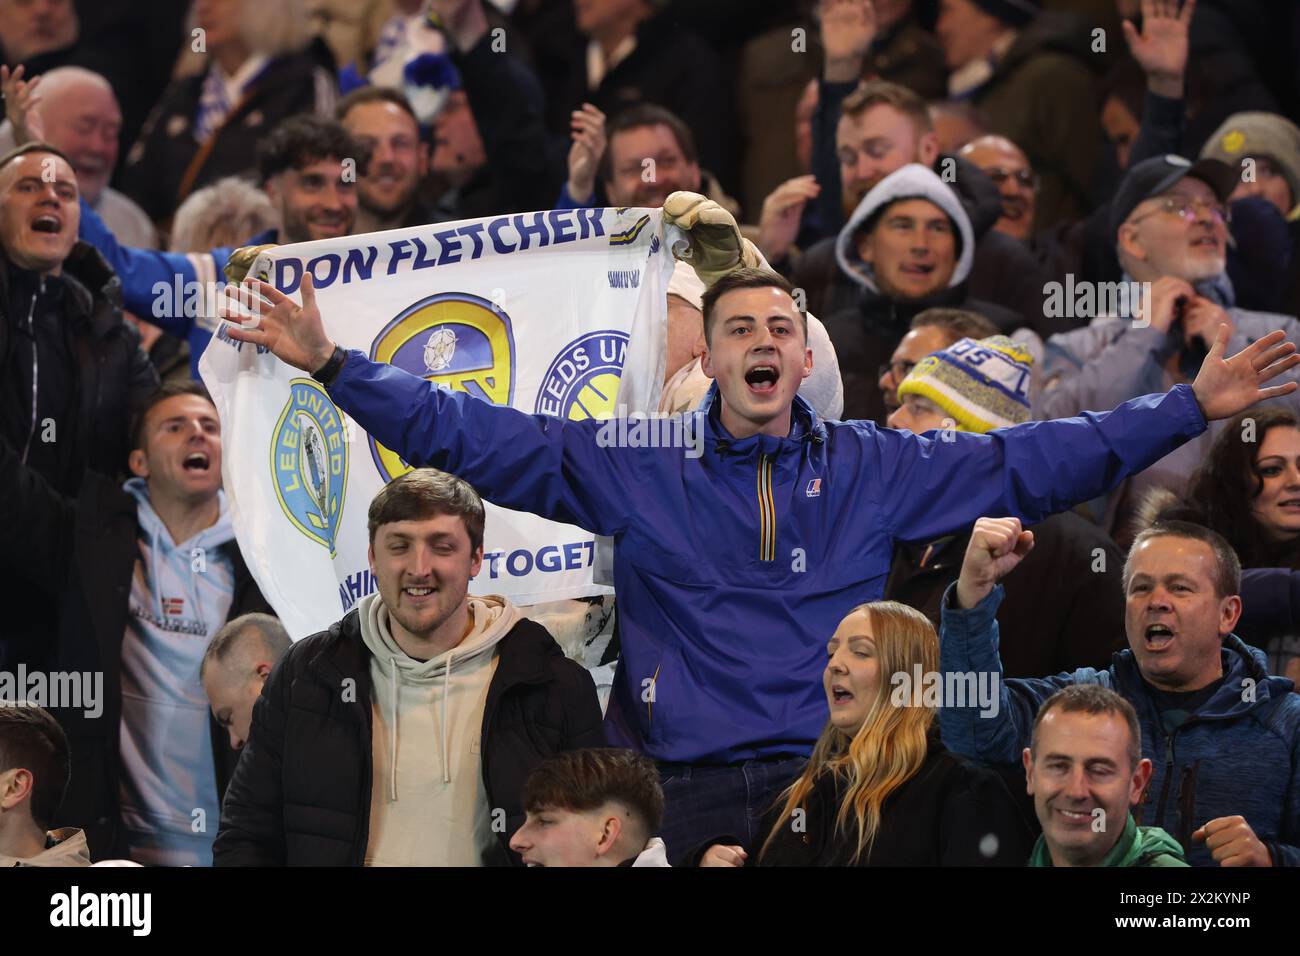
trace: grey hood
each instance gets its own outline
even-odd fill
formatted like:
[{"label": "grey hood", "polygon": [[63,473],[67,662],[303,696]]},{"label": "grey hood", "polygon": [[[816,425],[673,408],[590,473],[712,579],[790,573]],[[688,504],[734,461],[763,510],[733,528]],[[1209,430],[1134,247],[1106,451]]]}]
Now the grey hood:
[{"label": "grey hood", "polygon": [[948,288],[959,286],[967,279],[972,268],[975,238],[968,215],[954,190],[930,169],[920,164],[913,163],[904,166],[887,176],[865,195],[838,236],[836,242],[836,260],[844,273],[873,292],[879,293],[872,270],[860,257],[856,247],[855,236],[864,224],[887,205],[904,199],[921,198],[929,200],[945,212],[956,225],[960,240],[960,252]]}]

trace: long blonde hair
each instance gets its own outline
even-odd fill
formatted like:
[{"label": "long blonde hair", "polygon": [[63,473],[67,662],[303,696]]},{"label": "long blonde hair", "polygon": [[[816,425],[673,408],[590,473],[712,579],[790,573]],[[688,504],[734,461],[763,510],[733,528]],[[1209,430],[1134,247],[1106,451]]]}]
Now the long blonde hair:
[{"label": "long blonde hair", "polygon": [[880,827],[881,810],[886,798],[918,772],[926,758],[928,733],[935,717],[934,708],[912,705],[911,698],[898,707],[893,702],[894,674],[903,673],[912,681],[917,664],[924,674],[938,671],[938,639],[931,621],[914,608],[888,600],[856,606],[850,613],[865,612],[870,625],[879,667],[879,687],[859,729],[851,736],[828,722],[819,737],[804,772],[779,798],[786,800],[780,816],[759,853],[765,856],[779,830],[791,821],[796,809],[806,810],[806,801],[823,772],[842,776],[848,785],[836,817],[836,834],[849,832],[851,816],[856,827],[856,848],[851,861],[855,864],[869,852]]}]

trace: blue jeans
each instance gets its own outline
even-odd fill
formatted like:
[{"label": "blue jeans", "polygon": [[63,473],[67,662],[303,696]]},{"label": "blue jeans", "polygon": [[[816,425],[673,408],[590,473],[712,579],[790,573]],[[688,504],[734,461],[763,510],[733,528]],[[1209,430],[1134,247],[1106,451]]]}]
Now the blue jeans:
[{"label": "blue jeans", "polygon": [[664,816],[659,835],[665,841],[670,862],[676,867],[690,862],[685,858],[706,842],[722,837],[739,843],[752,853],[757,852],[763,817],[771,808],[782,791],[798,777],[807,762],[805,757],[794,756],[750,761],[727,766],[711,766],[659,763],[660,779],[665,799]]}]

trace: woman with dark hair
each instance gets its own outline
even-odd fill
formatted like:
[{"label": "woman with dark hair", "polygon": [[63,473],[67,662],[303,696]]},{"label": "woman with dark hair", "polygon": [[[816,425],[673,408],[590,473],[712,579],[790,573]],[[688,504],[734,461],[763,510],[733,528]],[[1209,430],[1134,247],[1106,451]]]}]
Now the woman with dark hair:
[{"label": "woman with dark hair", "polygon": [[[1284,407],[1263,407],[1238,415],[1219,433],[1204,464],[1193,474],[1181,499],[1164,490],[1152,491],[1138,513],[1139,531],[1158,520],[1178,519],[1195,521],[1217,531],[1234,547],[1244,569],[1287,569],[1300,572],[1300,417]],[[1252,627],[1249,614],[1243,614],[1239,635],[1263,649],[1269,657],[1269,672],[1300,680],[1300,636],[1294,620],[1276,621],[1265,627]],[[1243,581],[1243,592],[1251,588],[1249,573]]]},{"label": "woman with dark hair", "polygon": [[1224,536],[1237,552],[1243,568],[1262,567],[1288,567],[1300,570],[1300,418],[1286,408],[1269,407],[1247,412],[1233,420],[1217,438],[1206,461],[1188,482],[1186,499],[1190,506],[1200,512],[1206,525]]},{"label": "woman with dark hair", "polygon": [[781,796],[767,815],[754,853],[719,838],[702,854],[701,866],[956,866],[1026,865],[1030,833],[1000,777],[943,749],[934,719],[939,702],[938,640],[930,620],[914,608],[885,600],[856,607],[842,620],[828,644],[828,663],[822,679],[831,715],[802,774]]}]

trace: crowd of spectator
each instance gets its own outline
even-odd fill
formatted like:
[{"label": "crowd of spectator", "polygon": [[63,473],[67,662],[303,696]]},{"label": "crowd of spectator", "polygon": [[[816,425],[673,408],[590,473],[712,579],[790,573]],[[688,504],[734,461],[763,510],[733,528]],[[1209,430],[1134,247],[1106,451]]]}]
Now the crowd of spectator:
[{"label": "crowd of spectator", "polygon": [[[0,746],[0,865],[1300,866],[1300,428],[1300,7],[1255,0],[0,0]],[[235,306],[192,296],[255,248],[538,210],[660,206],[693,247],[667,287],[661,413],[702,415],[704,454],[603,447],[591,422],[550,422],[443,388],[329,341],[309,281],[297,301],[248,279]],[[245,562],[222,483],[222,425],[197,362],[218,329],[312,375],[359,425],[414,466],[368,503],[370,562],[378,588],[327,630],[292,643]],[[485,501],[563,521],[614,539],[613,599],[531,607],[469,591],[483,561]],[[9,692],[21,674],[97,675],[96,706],[37,706]],[[613,686],[599,693],[588,648],[599,631]]]}]

